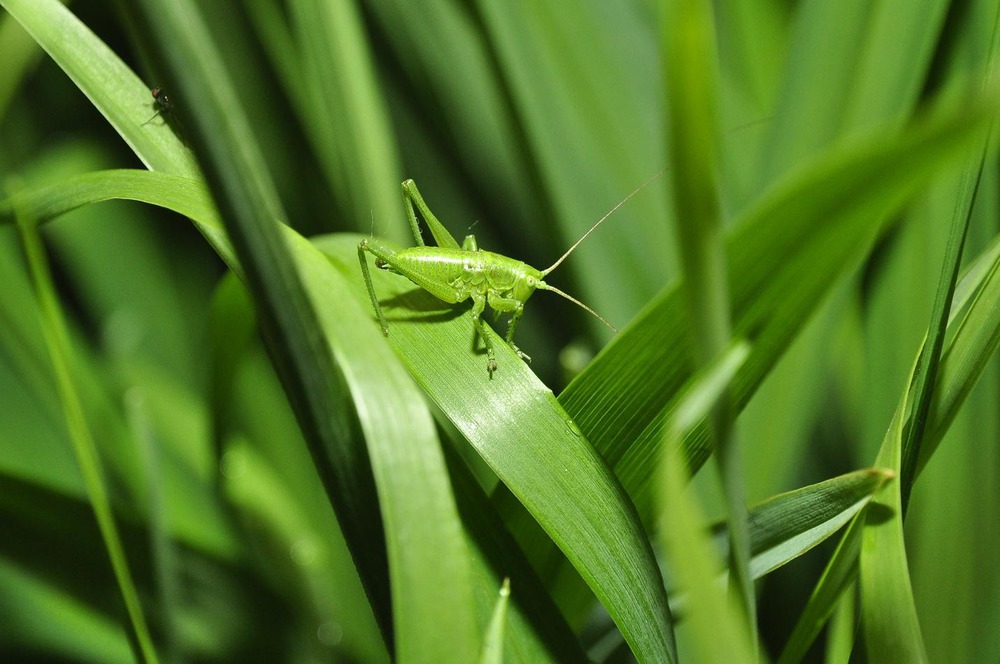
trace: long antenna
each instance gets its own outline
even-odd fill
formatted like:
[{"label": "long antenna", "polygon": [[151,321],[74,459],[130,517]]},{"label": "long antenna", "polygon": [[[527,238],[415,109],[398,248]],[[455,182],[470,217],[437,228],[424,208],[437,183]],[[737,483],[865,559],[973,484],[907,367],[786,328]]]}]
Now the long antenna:
[{"label": "long antenna", "polygon": [[541,283],[538,287],[543,290],[548,290],[553,292],[576,304],[596,317],[617,334],[618,330],[599,314],[588,306],[566,293],[554,287],[547,284],[541,285]]},{"label": "long antenna", "polygon": [[662,175],[667,169],[663,168],[636,188],[612,208],[600,219],[582,236],[551,266],[542,272],[543,276],[548,274],[558,267],[591,233],[616,211],[647,186]]}]

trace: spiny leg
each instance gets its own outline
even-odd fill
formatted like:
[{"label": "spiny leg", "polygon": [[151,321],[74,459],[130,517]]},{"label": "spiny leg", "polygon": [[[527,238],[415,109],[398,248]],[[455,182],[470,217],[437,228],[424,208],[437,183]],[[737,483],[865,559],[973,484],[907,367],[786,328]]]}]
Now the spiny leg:
[{"label": "spiny leg", "polygon": [[371,253],[379,259],[385,260],[385,256],[370,245],[368,239],[362,239],[358,246],[358,253],[363,275],[370,298],[384,335],[388,336],[389,333],[387,324],[376,294],[374,288],[365,252]]},{"label": "spiny leg", "polygon": [[422,236],[414,210],[414,202],[416,202],[423,215],[432,215],[423,200],[412,179],[408,179],[402,183],[402,190],[404,206],[414,239],[418,246],[426,246]]},{"label": "spiny leg", "polygon": [[489,299],[489,304],[498,314],[502,311],[512,311],[512,316],[508,328],[505,339],[507,343],[518,355],[523,360],[529,363],[531,362],[531,358],[517,347],[513,341],[516,328],[524,309],[524,303],[518,300],[511,298],[506,298],[494,294],[490,294]]},{"label": "spiny leg", "polygon": [[429,208],[423,198],[412,179],[402,182],[404,204],[415,242],[420,246],[426,246],[421,234],[414,210],[414,204],[423,217],[432,235],[438,246],[452,248],[460,248],[457,242]]},{"label": "spiny leg", "polygon": [[487,367],[490,379],[497,367],[492,342],[485,328],[486,326],[482,318],[486,303],[486,298],[480,294],[472,294],[473,303],[472,314],[475,328],[486,347],[488,360]]}]

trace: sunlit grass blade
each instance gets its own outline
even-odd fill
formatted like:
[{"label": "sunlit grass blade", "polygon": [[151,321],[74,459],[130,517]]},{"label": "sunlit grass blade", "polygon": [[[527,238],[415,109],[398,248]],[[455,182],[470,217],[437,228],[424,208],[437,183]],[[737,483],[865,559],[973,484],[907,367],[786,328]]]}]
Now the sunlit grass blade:
[{"label": "sunlit grass blade", "polygon": [[860,550],[862,533],[866,516],[862,513],[853,519],[838,544],[820,579],[813,588],[808,602],[798,617],[796,624],[777,661],[781,664],[791,664],[801,661],[839,602],[853,601],[853,598],[844,597],[842,593],[851,586],[857,575],[857,557]]},{"label": "sunlit grass blade", "polygon": [[[935,390],[938,396],[932,403],[922,459],[917,468],[917,474],[933,453],[958,410],[985,369],[988,360],[1000,346],[1000,314],[997,307],[1000,302],[1000,236],[971,265],[957,286],[946,338],[946,345]],[[863,521],[856,518],[845,534],[799,619],[780,661],[797,662],[805,652],[832,611],[841,591],[855,578],[857,558],[861,543]]]},{"label": "sunlit grass blade", "polygon": [[190,153],[167,125],[141,125],[153,111],[149,85],[144,84],[122,61],[114,52],[57,0],[2,0],[0,4],[11,13],[85,94],[148,167],[193,178],[199,177],[198,170]]},{"label": "sunlit grass blade", "polygon": [[[865,469],[778,495],[750,508],[748,523],[752,554],[750,565],[752,577],[758,579],[804,554],[834,534],[861,512],[880,488],[896,476],[885,469]],[[724,556],[728,543],[725,521],[712,526],[715,551]],[[685,616],[689,610],[687,598],[675,591],[670,594],[671,606],[679,616]],[[782,661],[796,661],[801,658],[801,652],[791,649]],[[822,620],[816,620],[817,630],[822,626]],[[803,639],[803,643],[808,649],[809,640]]]},{"label": "sunlit grass blade", "polygon": [[[630,503],[605,464],[547,389],[516,354],[497,336],[494,343],[498,367],[491,379],[487,371],[485,354],[477,347],[471,315],[460,307],[443,303],[398,275],[375,269],[371,276],[389,325],[388,341],[412,375],[567,556],[607,608],[638,657],[662,661],[670,660],[672,637],[665,592],[650,546]],[[357,244],[362,236],[334,236],[316,241],[353,288],[355,300],[370,310],[371,304],[358,263]],[[377,338],[381,336],[373,319],[363,330]]]},{"label": "sunlit grass blade", "polygon": [[[481,548],[475,562],[479,585],[493,587],[499,582],[494,569],[502,566],[515,580],[519,588],[518,599],[511,608],[507,626],[508,650],[527,661],[539,661],[550,656],[554,661],[583,657],[579,645],[566,624],[550,617],[554,608],[527,562],[511,560],[517,555],[516,546],[508,537],[500,537],[503,526],[488,504],[478,505],[485,497],[470,495],[470,491],[481,491],[459,482],[463,512],[471,511],[469,516],[462,514],[468,528],[472,529],[470,545]],[[48,221],[82,205],[117,199],[137,200],[169,209],[189,217],[207,233],[217,230],[224,255],[232,255],[214,208],[207,197],[207,189],[199,182],[167,174],[128,170],[99,172],[66,180],[63,185],[23,191],[7,201],[0,201],[0,207],[15,204],[42,215],[41,220]],[[225,359],[242,344],[235,339],[250,334],[252,330],[244,331],[230,318],[219,332],[217,345],[221,347],[213,356],[220,365],[212,377],[229,372],[222,364],[232,364],[236,358]],[[229,385],[213,383],[213,402],[218,410],[225,411]],[[468,471],[463,468],[451,468],[452,479]],[[356,245],[350,243],[350,264],[354,264]],[[252,314],[235,312],[232,316],[241,319]],[[480,525],[491,523],[488,537]],[[324,297],[336,298],[336,293],[326,293]]]},{"label": "sunlit grass blade", "polygon": [[[901,458],[901,510],[906,512],[921,450],[946,331],[960,270],[964,247],[972,219],[973,209],[984,173],[992,135],[995,131],[996,119],[996,114],[984,135],[982,150],[977,157],[970,158],[961,176],[943,263],[926,338],[918,361],[912,389],[914,397],[911,419],[903,435]],[[1000,71],[998,60],[1000,56],[1000,6],[994,9],[993,31],[983,84],[985,91],[995,88]]]},{"label": "sunlit grass blade", "polygon": [[586,656],[577,638],[544,589],[544,584],[520,551],[498,515],[456,449],[446,445],[445,452],[470,548],[474,552],[473,573],[477,586],[476,599],[480,616],[490,616],[497,606],[496,587],[508,578],[517,592],[508,600],[504,631],[504,653],[511,661],[530,662],[558,662],[583,660]]},{"label": "sunlit grass blade", "polygon": [[[775,496],[750,508],[748,521],[752,556],[750,566],[753,578],[757,579],[802,555],[832,535],[846,524],[868,504],[874,494],[888,481],[896,476],[890,471],[878,468],[857,471]],[[720,551],[728,545],[724,522],[712,527]]]}]

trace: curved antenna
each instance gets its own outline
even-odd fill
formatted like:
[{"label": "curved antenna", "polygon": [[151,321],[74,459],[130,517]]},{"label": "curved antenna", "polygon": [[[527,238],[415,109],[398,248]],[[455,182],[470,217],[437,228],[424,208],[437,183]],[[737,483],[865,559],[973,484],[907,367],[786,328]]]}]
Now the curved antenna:
[{"label": "curved antenna", "polygon": [[618,330],[599,314],[588,306],[566,293],[554,287],[547,284],[538,284],[539,289],[551,291],[572,302],[587,311],[598,319],[617,334]]},{"label": "curved antenna", "polygon": [[558,267],[591,233],[616,211],[647,186],[662,175],[668,168],[663,168],[636,188],[612,208],[602,217],[582,236],[551,266],[542,272],[543,276],[548,274]]}]

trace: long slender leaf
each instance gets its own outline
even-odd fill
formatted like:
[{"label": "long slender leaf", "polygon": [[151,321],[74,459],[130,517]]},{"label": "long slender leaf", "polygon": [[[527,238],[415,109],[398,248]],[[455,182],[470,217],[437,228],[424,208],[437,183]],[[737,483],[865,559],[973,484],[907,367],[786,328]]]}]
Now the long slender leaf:
[{"label": "long slender leaf", "polygon": [[[874,660],[897,659],[909,662],[928,662],[924,647],[911,588],[904,540],[902,498],[899,482],[894,482],[882,489],[867,509],[859,563],[862,606],[862,623],[868,655]],[[900,474],[902,465],[903,424],[906,419],[905,410],[910,402],[910,392],[908,388],[903,395],[900,408],[890,427],[877,462]]]},{"label": "long slender leaf", "polygon": [[[198,147],[207,161],[210,178],[223,204],[223,217],[269,335],[284,382],[329,493],[388,640],[392,633],[400,661],[468,661],[478,650],[467,556],[443,460],[429,415],[401,372],[383,366],[376,344],[368,356],[338,354],[337,345],[350,341],[356,328],[344,325],[337,317],[352,313],[342,305],[318,313],[318,294],[339,291],[340,284],[330,280],[323,260],[303,238],[287,240],[279,221],[285,217],[248,123],[238,112],[238,102],[204,23],[192,3],[180,0],[167,4],[149,3],[144,7],[170,64],[184,75],[180,85],[188,98],[201,100],[193,112]],[[394,526],[386,531],[393,600],[393,633],[388,630],[382,543],[371,535],[372,526],[381,522],[366,458],[371,460],[386,523]],[[366,451],[352,427],[355,417],[347,389],[362,416],[361,425],[372,444]],[[435,626],[448,625],[450,639],[435,638]],[[376,390],[362,378],[370,373],[380,376]],[[324,338],[324,334],[338,337],[336,343]]]},{"label": "long slender leaf", "polygon": [[[979,157],[970,159],[963,173],[953,214],[952,226],[948,236],[944,261],[931,315],[931,324],[919,359],[913,387],[914,404],[912,421],[906,431],[902,451],[902,511],[906,511],[924,435],[947,324],[961,265],[963,251],[972,217],[973,206],[982,180],[992,132],[996,122],[995,117],[983,142],[983,147]],[[994,87],[1000,71],[997,62],[1000,55],[1000,7],[997,7],[994,17],[992,40],[983,83],[986,90]]]},{"label": "long slender leaf", "polygon": [[[477,582],[481,588],[493,587],[498,582],[496,569],[503,569],[517,584],[519,591],[511,608],[507,626],[508,652],[521,661],[536,662],[548,657],[556,661],[583,657],[579,645],[564,624],[550,617],[555,610],[529,565],[519,561],[515,543],[500,534],[505,529],[488,504],[478,504],[486,499],[476,494],[465,475],[465,469],[452,464],[450,474],[459,485],[463,518],[470,533],[470,546],[477,547],[479,554],[475,559]],[[117,198],[138,200],[170,209],[190,217],[204,230],[218,228],[219,222],[214,207],[208,204],[207,191],[203,185],[178,176],[129,170],[97,172],[68,180],[61,185],[23,191],[1,205],[16,205],[41,214],[40,221],[47,221],[79,206]],[[352,240],[347,242],[348,262],[353,266],[356,248]],[[227,241],[219,229],[221,246],[228,254]],[[323,291],[324,298],[335,298],[336,293]],[[227,329],[227,339],[231,345],[234,331]],[[321,244],[329,244],[332,240],[323,240]]]},{"label": "long slender leaf", "polygon": [[[410,372],[573,563],[618,624],[638,657],[653,661],[669,661],[671,635],[665,592],[649,545],[632,506],[608,468],[548,390],[508,346],[498,338],[494,341],[498,367],[490,379],[482,351],[476,351],[474,329],[469,313],[443,303],[399,276],[376,269],[372,275],[376,292],[385,310],[389,328],[388,340]],[[335,236],[319,244],[351,285],[358,303],[369,300],[357,260],[357,236]],[[369,331],[379,337],[378,328],[372,325]]]},{"label": "long slender leaf", "polygon": [[692,625],[693,648],[704,661],[753,661],[755,657],[755,640],[743,605],[745,598],[737,594],[731,595],[714,582],[721,564],[713,549],[700,508],[685,492],[686,480],[684,462],[679,453],[679,444],[689,429],[707,417],[748,355],[748,347],[744,344],[736,344],[714,364],[707,366],[704,373],[685,395],[671,419],[666,435],[671,438],[662,462],[663,546],[669,564],[690,605],[689,620]]},{"label": "long slender leaf", "polygon": [[130,639],[136,658],[146,662],[157,662],[158,658],[140,602],[115,520],[99,457],[74,380],[73,352],[65,320],[58,299],[46,255],[34,220],[15,211],[19,218],[24,245],[40,304],[43,320],[42,328],[50,354],[66,422],[79,466],[85,482],[88,494],[127,613]]},{"label": "long slender leaf", "polygon": [[[795,174],[742,215],[728,234],[729,267],[730,283],[734,309],[734,329],[752,341],[753,353],[733,386],[737,407],[746,403],[838,276],[846,276],[885,229],[882,220],[916,191],[924,179],[961,155],[987,119],[981,108],[968,117],[965,112],[919,124],[897,138],[848,150]],[[669,287],[637,319],[614,340],[560,396],[560,402],[611,465],[647,523],[652,519],[650,500],[650,460],[656,457],[664,421],[679,387],[689,378],[691,368],[684,339],[683,307],[678,286]],[[512,528],[535,561],[551,560],[552,551],[527,520],[500,495],[501,510],[511,513]],[[699,468],[708,455],[704,428],[685,440],[685,456],[692,468]],[[578,581],[555,574],[569,585],[555,594],[577,593]]]},{"label": "long slender leaf", "polygon": [[[865,507],[877,491],[888,481],[895,477],[895,473],[880,468],[857,471],[775,496],[750,508],[749,520],[752,557],[750,566],[753,578],[757,579],[807,552],[840,529]],[[723,551],[728,544],[725,532],[725,522],[713,526],[717,547]]]},{"label": "long slender leaf", "polygon": [[[985,369],[986,362],[1000,346],[1000,318],[996,308],[1000,298],[1000,237],[970,267],[957,286],[948,332],[950,340],[945,349],[935,392],[939,395],[932,404],[925,444],[923,462],[930,458],[969,393]],[[815,589],[786,646],[780,661],[785,662],[799,661],[832,611],[841,592],[855,576],[857,557],[860,549],[863,520],[855,519],[827,566],[823,579]],[[923,464],[917,464],[918,475]]]},{"label": "long slender leaf", "polygon": [[[716,100],[718,83],[714,21],[710,5],[695,1],[677,0],[666,4],[663,21],[663,62],[665,75],[667,143],[671,162],[685,164],[685,168],[671,171],[678,243],[681,249],[684,289],[691,335],[691,346],[696,366],[705,366],[724,351],[732,332],[717,158]],[[731,542],[729,549],[732,588],[741,601],[752,639],[756,637],[756,600],[749,568],[750,546],[745,505],[746,492],[743,466],[734,428],[731,399],[724,393],[709,415],[708,421],[726,500]]]}]

